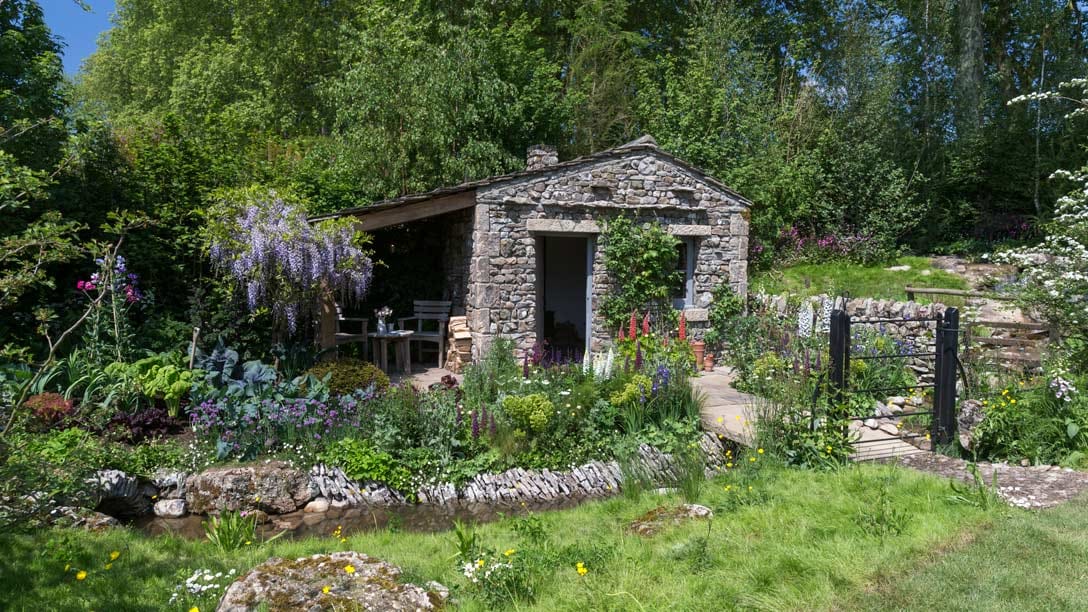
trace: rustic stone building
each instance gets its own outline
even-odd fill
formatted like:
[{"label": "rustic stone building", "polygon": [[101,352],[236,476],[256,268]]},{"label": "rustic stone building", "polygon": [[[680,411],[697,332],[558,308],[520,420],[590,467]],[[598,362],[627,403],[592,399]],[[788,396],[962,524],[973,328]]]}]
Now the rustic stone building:
[{"label": "rustic stone building", "polygon": [[536,146],[529,149],[526,170],[341,211],[332,216],[355,216],[361,229],[373,233],[379,241],[383,233],[408,224],[429,223],[433,230],[428,244],[441,272],[429,294],[414,296],[422,300],[451,300],[454,315],[467,315],[477,356],[494,336],[513,337],[520,348],[529,348],[539,339],[550,339],[556,344],[601,350],[613,335],[596,311],[610,287],[597,237],[610,218],[627,214],[639,222],[658,222],[682,241],[677,263],[686,283],[673,302],[684,311],[693,330],[705,322],[713,288],[724,282],[740,293],[746,292],[749,202],[722,183],[659,148],[651,137],[645,136],[631,143],[561,163],[553,147]]}]

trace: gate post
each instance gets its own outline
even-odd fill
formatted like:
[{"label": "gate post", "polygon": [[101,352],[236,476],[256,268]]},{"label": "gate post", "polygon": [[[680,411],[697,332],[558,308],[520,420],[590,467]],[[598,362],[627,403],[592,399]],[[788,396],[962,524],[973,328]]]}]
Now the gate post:
[{"label": "gate post", "polygon": [[932,426],[932,436],[934,444],[947,444],[952,441],[956,427],[955,410],[957,395],[956,382],[959,317],[958,309],[953,307],[946,310],[943,319],[938,321],[936,339],[934,399],[934,412]]},{"label": "gate post", "polygon": [[837,309],[831,312],[829,336],[829,356],[830,360],[829,379],[835,401],[841,403],[849,378],[850,330],[850,319],[845,311]]}]

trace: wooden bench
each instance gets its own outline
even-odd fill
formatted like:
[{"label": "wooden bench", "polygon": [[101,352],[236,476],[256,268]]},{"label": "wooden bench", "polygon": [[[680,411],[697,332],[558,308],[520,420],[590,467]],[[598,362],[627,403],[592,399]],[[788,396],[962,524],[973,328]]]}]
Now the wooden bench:
[{"label": "wooden bench", "polygon": [[[415,333],[410,337],[409,342],[436,344],[438,351],[438,365],[440,369],[444,365],[447,325],[450,317],[451,301],[426,301],[418,300],[413,302],[414,310],[414,316],[397,319],[399,329],[408,329],[405,324],[408,321],[416,321]],[[420,346],[421,356],[421,360],[423,347]],[[438,329],[429,329],[434,327]]]}]

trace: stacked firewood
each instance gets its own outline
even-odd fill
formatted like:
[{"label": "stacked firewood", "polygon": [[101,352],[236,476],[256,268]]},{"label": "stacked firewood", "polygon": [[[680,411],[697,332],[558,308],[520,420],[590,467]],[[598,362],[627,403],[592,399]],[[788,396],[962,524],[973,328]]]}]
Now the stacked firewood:
[{"label": "stacked firewood", "polygon": [[448,326],[448,348],[445,363],[445,368],[454,373],[460,373],[465,365],[471,363],[471,346],[472,342],[466,316],[454,316],[449,319]]}]

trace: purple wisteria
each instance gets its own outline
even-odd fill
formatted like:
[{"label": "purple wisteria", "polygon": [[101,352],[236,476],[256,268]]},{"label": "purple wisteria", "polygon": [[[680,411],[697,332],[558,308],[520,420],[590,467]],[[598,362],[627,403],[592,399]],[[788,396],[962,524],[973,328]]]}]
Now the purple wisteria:
[{"label": "purple wisteria", "polygon": [[297,328],[299,317],[317,302],[317,294],[326,288],[345,298],[360,299],[366,294],[372,278],[373,262],[359,246],[357,233],[349,224],[333,221],[310,224],[302,209],[270,191],[263,196],[251,197],[235,216],[211,233],[210,257],[217,265],[233,277],[245,294],[248,308],[254,310],[261,306],[269,306],[276,318],[293,334]]}]

